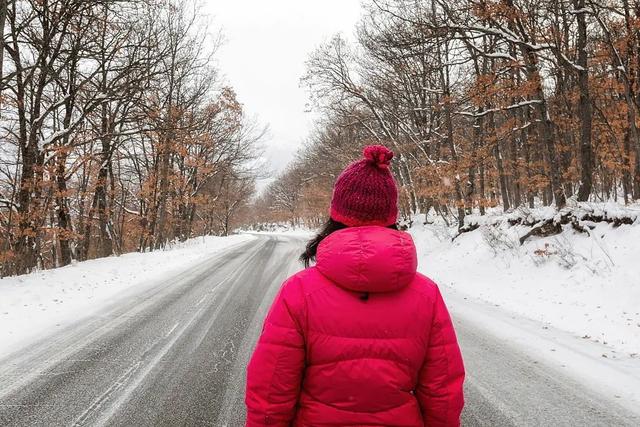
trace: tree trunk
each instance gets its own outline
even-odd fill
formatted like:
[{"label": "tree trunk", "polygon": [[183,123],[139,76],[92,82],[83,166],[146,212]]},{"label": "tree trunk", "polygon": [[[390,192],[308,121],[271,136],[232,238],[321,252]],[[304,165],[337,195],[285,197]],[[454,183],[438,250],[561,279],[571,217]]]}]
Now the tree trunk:
[{"label": "tree trunk", "polygon": [[169,140],[167,136],[163,136],[163,140],[161,144],[161,150],[159,154],[159,170],[160,176],[159,187],[158,210],[157,230],[155,234],[156,238],[155,243],[155,249],[158,249],[164,246],[166,242],[165,231],[165,225],[167,218],[167,204],[169,188],[169,164],[170,160],[169,149]]},{"label": "tree trunk", "polygon": [[[472,214],[473,207],[476,190],[475,184],[477,164],[471,164],[468,169],[467,188],[465,199],[466,202],[465,211],[467,215]],[[474,139],[472,143],[472,151],[471,156],[474,160],[478,158],[478,148],[482,145],[480,141],[483,137],[483,121],[482,117],[478,117],[475,122],[474,131]],[[478,113],[482,113],[482,109],[479,109]]]},{"label": "tree trunk", "polygon": [[[530,146],[528,135],[525,129],[523,129],[521,137],[523,145],[524,159],[526,166],[526,173],[528,182],[527,185],[527,201],[529,208],[533,209],[535,205],[535,193],[531,190],[532,174],[531,167],[532,169]],[[526,120],[530,120],[528,114],[523,114],[523,116]]]},{"label": "tree trunk", "polygon": [[37,152],[32,144],[27,143],[22,149],[22,157],[21,174],[17,199],[18,203],[19,225],[19,232],[16,242],[17,262],[16,273],[21,274],[30,272],[36,265],[36,251],[35,253],[36,241],[35,210],[33,206],[32,194],[35,194],[35,187],[37,186],[35,170],[37,161]]},{"label": "tree trunk", "polygon": [[[592,144],[592,108],[589,89],[588,74],[587,52],[586,48],[587,40],[587,29],[585,13],[581,12],[577,14],[578,33],[577,44],[577,64],[580,68],[578,71],[578,88],[580,93],[579,98],[578,113],[580,120],[580,150],[581,180],[578,192],[578,201],[587,201],[591,193],[593,185],[593,172],[594,162]],[[585,0],[573,0],[575,10],[582,11],[585,7]]]},{"label": "tree trunk", "polygon": [[[507,188],[507,179],[504,168],[503,163],[502,154],[500,146],[500,141],[496,138],[494,144],[493,151],[499,176],[499,183],[503,208],[504,212],[510,209],[510,200]],[[488,116],[489,124],[494,135],[497,136],[494,113],[490,113]]]},{"label": "tree trunk", "polygon": [[66,152],[63,148],[56,158],[56,183],[57,187],[55,200],[57,217],[58,237],[60,252],[59,266],[64,266],[70,264],[72,260],[72,254],[70,245],[71,229],[71,219],[68,212],[66,197],[67,189],[65,173],[66,173],[66,164],[67,156]]},{"label": "tree trunk", "polygon": [[9,0],[0,0],[0,111],[2,106],[2,92],[4,84],[3,81],[4,49],[5,51],[4,42],[4,36],[5,24],[7,15],[8,5]]},{"label": "tree trunk", "polygon": [[486,215],[485,198],[486,191],[485,186],[485,169],[484,158],[480,157],[479,174],[479,196],[481,200],[480,205],[480,215]]},{"label": "tree trunk", "polygon": [[632,180],[630,170],[629,160],[631,157],[631,148],[630,139],[631,137],[629,131],[627,130],[624,135],[623,146],[623,154],[622,158],[623,168],[622,182],[623,190],[624,203],[628,204],[629,200],[629,196],[632,196],[633,188]]}]

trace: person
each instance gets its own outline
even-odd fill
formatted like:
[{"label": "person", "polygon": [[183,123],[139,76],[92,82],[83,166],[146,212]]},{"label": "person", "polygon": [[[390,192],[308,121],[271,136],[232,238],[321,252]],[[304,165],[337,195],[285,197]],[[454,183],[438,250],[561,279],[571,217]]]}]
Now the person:
[{"label": "person", "polygon": [[382,145],[364,148],[364,158],[349,165],[336,180],[331,201],[330,218],[324,229],[308,244],[302,258],[308,267],[285,281],[266,317],[261,335],[248,366],[246,388],[247,426],[458,426],[463,405],[464,367],[454,329],[438,286],[426,276],[416,272],[417,262],[416,250],[410,234],[397,230],[397,188],[389,167],[393,153]]}]

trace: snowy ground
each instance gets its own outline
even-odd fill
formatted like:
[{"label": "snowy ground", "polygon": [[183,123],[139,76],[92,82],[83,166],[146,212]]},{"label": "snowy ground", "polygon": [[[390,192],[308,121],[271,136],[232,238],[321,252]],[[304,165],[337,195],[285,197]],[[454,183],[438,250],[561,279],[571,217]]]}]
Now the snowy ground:
[{"label": "snowy ground", "polygon": [[640,219],[635,224],[616,227],[603,222],[591,224],[595,226],[589,235],[575,232],[570,225],[565,225],[563,233],[555,236],[540,238],[532,237],[521,246],[517,239],[526,232],[527,228],[496,221],[501,215],[491,215],[488,222],[499,223],[493,226],[483,226],[472,232],[464,233],[451,242],[453,231],[445,226],[436,224],[424,225],[418,223],[412,229],[420,257],[420,268],[442,285],[451,287],[458,291],[484,300],[526,317],[549,324],[588,340],[602,343],[612,348],[607,357],[617,357],[615,352],[628,356],[640,356]]},{"label": "snowy ground", "polygon": [[314,235],[316,230],[311,229],[305,226],[291,226],[290,223],[282,222],[278,223],[273,223],[257,224],[242,230],[243,232],[255,234],[283,235],[310,238]]},{"label": "snowy ground", "polygon": [[[482,340],[487,343],[497,340],[499,344],[499,350],[509,354],[519,353],[524,355],[524,359],[533,362],[534,366],[544,366],[546,375],[552,378],[567,378],[573,383],[584,387],[605,402],[612,402],[640,415],[640,359],[617,354],[610,346],[601,343],[583,339],[567,331],[520,316],[501,306],[492,305],[480,299],[458,291],[451,287],[442,287],[443,294],[456,326],[468,370],[468,381],[472,382],[481,372],[474,370],[488,361],[498,366],[506,362],[486,346],[481,354],[467,353],[469,341]],[[505,367],[504,378],[512,377],[513,381],[529,381],[527,376],[517,377],[523,373],[513,372],[513,367]],[[476,327],[474,336],[469,337],[469,325]],[[534,402],[540,396],[532,396],[530,401]]]},{"label": "snowy ground", "polygon": [[43,271],[21,276],[0,279],[0,357],[5,355],[55,330],[90,315],[119,300],[151,288],[167,278],[176,276],[215,254],[254,238],[250,235],[243,234],[227,237],[200,237],[175,245],[171,249],[144,253],[133,253],[83,262],[61,268]]},{"label": "snowy ground", "polygon": [[[519,214],[505,215],[495,212],[485,217],[468,219],[481,225],[477,230],[461,234],[452,242],[456,231],[434,218],[428,218],[432,224],[423,225],[424,217],[418,218],[411,230],[419,252],[419,269],[440,284],[454,315],[476,323],[497,336],[572,373],[575,377],[595,388],[608,388],[611,395],[630,405],[640,405],[640,287],[640,218],[634,224],[615,227],[607,223],[588,223],[593,228],[588,235],[574,231],[570,225],[565,225],[561,234],[543,238],[531,237],[521,246],[518,239],[531,228],[509,224],[508,220]],[[600,206],[612,216],[640,215],[640,207],[625,208]],[[525,213],[541,220],[554,215],[553,211],[542,209]]]}]

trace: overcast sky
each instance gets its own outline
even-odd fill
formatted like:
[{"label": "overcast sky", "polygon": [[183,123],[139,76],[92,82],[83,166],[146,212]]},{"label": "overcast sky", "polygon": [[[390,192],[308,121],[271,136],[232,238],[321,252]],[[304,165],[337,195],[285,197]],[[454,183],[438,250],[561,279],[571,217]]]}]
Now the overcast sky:
[{"label": "overcast sky", "polygon": [[307,99],[306,91],[298,85],[304,70],[304,63],[310,53],[320,44],[339,31],[351,39],[360,13],[360,0],[210,0],[203,3],[215,27],[221,27],[226,41],[217,55],[220,68],[250,115],[255,116],[260,123],[270,126],[269,136],[265,142],[267,161],[275,172],[281,171],[291,159],[295,151],[306,138],[311,128],[311,115],[304,112]]}]

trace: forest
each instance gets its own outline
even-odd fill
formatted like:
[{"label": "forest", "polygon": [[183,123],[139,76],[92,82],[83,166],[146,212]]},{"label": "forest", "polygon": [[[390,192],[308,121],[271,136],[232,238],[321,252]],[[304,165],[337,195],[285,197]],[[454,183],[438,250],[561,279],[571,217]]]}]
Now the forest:
[{"label": "forest", "polygon": [[366,0],[354,40],[338,34],[310,55],[301,82],[310,94],[312,110],[319,116],[314,130],[292,164],[266,190],[256,203],[256,214],[263,222],[280,221],[315,226],[326,220],[333,181],[345,164],[359,157],[363,144],[383,143],[395,152],[394,171],[400,187],[403,219],[410,220],[415,213],[434,212],[462,228],[465,216],[474,213],[484,214],[490,207],[507,211],[551,205],[558,209],[580,201],[612,201],[627,205],[640,198],[640,1],[618,0]]},{"label": "forest", "polygon": [[0,276],[10,275],[133,251],[149,251],[199,235],[226,235],[241,225],[278,222],[314,227],[325,221],[334,178],[347,163],[360,157],[362,146],[373,143],[388,145],[396,154],[393,167],[400,190],[401,219],[408,221],[417,213],[433,212],[462,229],[467,215],[494,209],[510,210],[549,206],[560,209],[575,202],[610,201],[629,205],[640,198],[640,2],[629,0],[364,0],[362,15],[353,35],[335,34],[310,53],[300,84],[307,92],[316,124],[291,164],[259,193],[256,188],[265,129],[248,116],[216,65],[216,52],[223,40],[192,0],[1,0],[0,5],[0,245]]},{"label": "forest", "polygon": [[127,252],[162,248],[170,242],[197,235],[229,233],[241,209],[246,207],[254,190],[255,174],[252,166],[259,155],[258,143],[265,131],[247,117],[232,88],[227,85],[216,68],[215,55],[222,40],[202,16],[196,2],[172,0],[51,0],[0,1],[0,150],[0,276],[16,274]]}]

